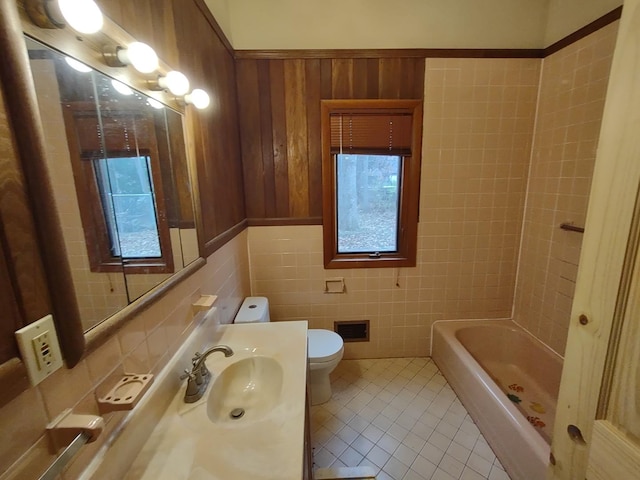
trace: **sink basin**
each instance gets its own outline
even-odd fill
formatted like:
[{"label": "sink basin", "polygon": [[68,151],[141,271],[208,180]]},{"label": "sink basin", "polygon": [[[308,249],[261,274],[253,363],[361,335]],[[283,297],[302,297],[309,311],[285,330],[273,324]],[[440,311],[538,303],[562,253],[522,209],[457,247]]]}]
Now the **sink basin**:
[{"label": "sink basin", "polygon": [[178,478],[221,480],[300,480],[303,471],[306,379],[307,367],[307,321],[269,322],[271,323],[217,325],[214,330],[200,335],[201,340],[194,341],[180,361],[171,368],[176,379],[182,367],[189,361],[191,352],[198,350],[203,351],[211,345],[228,345],[235,353],[230,357],[219,354],[207,356],[206,365],[212,376],[204,396],[195,403],[184,403],[186,381],[176,394],[153,435],[147,442],[130,472],[130,479],[151,478],[155,479]]},{"label": "sink basin", "polygon": [[279,362],[270,357],[264,356],[252,356],[235,362],[224,369],[214,378],[207,401],[207,415],[212,422],[219,423],[236,422],[244,424],[261,420],[268,416],[280,402],[283,382],[283,368]]}]

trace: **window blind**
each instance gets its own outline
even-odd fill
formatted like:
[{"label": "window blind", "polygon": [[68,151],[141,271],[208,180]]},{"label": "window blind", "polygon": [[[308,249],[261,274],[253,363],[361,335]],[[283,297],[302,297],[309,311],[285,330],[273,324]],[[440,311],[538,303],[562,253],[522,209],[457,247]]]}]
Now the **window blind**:
[{"label": "window blind", "polygon": [[330,118],[331,142],[331,153],[373,153],[391,155],[410,155],[412,140],[412,115],[408,113],[385,114],[349,112],[350,113],[331,113]]}]

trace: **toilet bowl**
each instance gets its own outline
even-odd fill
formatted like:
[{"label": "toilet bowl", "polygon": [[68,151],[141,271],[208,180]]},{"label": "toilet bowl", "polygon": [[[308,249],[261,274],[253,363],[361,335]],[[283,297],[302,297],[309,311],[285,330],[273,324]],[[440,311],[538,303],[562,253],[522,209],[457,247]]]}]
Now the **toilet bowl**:
[{"label": "toilet bowl", "polygon": [[330,373],[336,368],[343,356],[344,350],[343,339],[336,333],[332,331],[320,329],[308,329],[308,347],[309,369],[311,396],[311,404],[316,405],[327,402],[331,397],[332,393],[330,381]]},{"label": "toilet bowl", "polygon": [[[311,393],[311,404],[316,405],[327,402],[331,397],[332,393],[329,375],[336,367],[342,358],[344,351],[343,339],[333,331],[321,329],[308,329],[309,382]],[[247,323],[270,322],[268,302],[267,297],[247,297],[243,302],[235,318],[233,323]]]}]

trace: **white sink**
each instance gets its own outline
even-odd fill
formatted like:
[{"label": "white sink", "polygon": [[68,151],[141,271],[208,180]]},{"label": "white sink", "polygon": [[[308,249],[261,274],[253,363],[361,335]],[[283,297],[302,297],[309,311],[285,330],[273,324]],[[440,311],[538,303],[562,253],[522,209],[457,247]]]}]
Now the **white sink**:
[{"label": "white sink", "polygon": [[219,423],[231,422],[238,423],[247,423],[261,420],[273,412],[274,408],[282,401],[283,369],[280,363],[271,357],[263,356],[252,356],[237,361],[228,366],[214,379],[208,395],[207,404],[207,415],[212,422]]},{"label": "white sink", "polygon": [[189,404],[184,402],[186,380],[131,468],[129,478],[149,480],[166,480],[178,478],[201,478],[209,480],[298,480],[302,477],[303,461],[307,356],[307,321],[293,321],[256,324],[224,325],[217,327],[213,336],[195,347],[202,351],[214,345],[227,345],[235,352],[229,357],[216,353],[210,355],[204,360],[212,376],[207,390],[199,401]]}]

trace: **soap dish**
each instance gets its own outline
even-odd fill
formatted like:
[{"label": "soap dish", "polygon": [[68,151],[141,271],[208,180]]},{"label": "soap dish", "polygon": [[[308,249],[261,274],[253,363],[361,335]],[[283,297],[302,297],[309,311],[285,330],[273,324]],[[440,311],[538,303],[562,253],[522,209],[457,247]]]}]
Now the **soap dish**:
[{"label": "soap dish", "polygon": [[153,374],[128,374],[123,377],[108,393],[98,400],[99,411],[101,415],[115,411],[132,410],[152,384],[153,378]]}]

